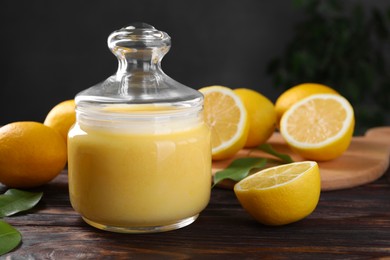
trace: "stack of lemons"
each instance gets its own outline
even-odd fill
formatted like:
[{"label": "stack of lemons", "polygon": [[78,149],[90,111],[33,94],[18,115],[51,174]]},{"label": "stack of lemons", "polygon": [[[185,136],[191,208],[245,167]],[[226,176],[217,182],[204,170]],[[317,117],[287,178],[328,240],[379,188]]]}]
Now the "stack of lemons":
[{"label": "stack of lemons", "polygon": [[298,162],[266,169],[247,177],[235,185],[234,191],[241,205],[258,221],[267,225],[281,225],[295,222],[309,215],[315,208],[319,200],[321,185],[319,169],[316,161],[331,160],[340,156],[348,147],[351,141],[354,128],[354,116],[353,109],[347,100],[330,87],[319,84],[307,83],[295,86],[281,94],[274,104],[261,94],[255,91],[247,89],[240,89],[232,90],[226,87],[218,86],[212,86],[199,89],[205,95],[205,117],[212,131],[212,148],[213,160],[218,160],[231,158],[242,148],[255,147],[266,142],[277,127],[289,147],[304,159],[313,160]]},{"label": "stack of lemons", "polygon": [[255,147],[266,142],[277,127],[287,143],[293,150],[304,158],[319,161],[331,160],[341,155],[349,147],[354,129],[354,115],[353,108],[347,100],[331,88],[320,84],[310,83],[304,83],[291,88],[280,95],[275,104],[260,93],[253,90],[241,88],[233,90],[223,86],[210,86],[199,89],[205,95],[205,118],[212,131],[212,149],[213,160],[219,160],[231,158],[241,149]]},{"label": "stack of lemons", "polygon": [[0,182],[9,187],[18,188],[30,188],[40,186],[50,181],[54,178],[62,171],[66,164],[67,160],[67,150],[66,143],[67,133],[75,121],[75,105],[74,100],[67,100],[55,106],[48,114],[44,123],[28,121],[14,122],[1,127],[0,130]]}]

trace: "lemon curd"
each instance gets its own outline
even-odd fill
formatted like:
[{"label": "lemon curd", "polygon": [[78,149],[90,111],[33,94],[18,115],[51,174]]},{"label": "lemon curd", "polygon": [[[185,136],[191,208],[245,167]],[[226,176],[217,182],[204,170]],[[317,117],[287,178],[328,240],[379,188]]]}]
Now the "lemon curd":
[{"label": "lemon curd", "polygon": [[120,232],[155,232],[168,230],[184,226],[194,221],[200,212],[207,206],[210,197],[211,183],[211,154],[210,131],[200,116],[185,116],[184,120],[175,114],[175,110],[169,111],[172,116],[153,120],[147,120],[148,115],[167,111],[166,107],[140,106],[123,107],[119,106],[112,106],[103,109],[107,112],[113,112],[121,114],[133,113],[133,123],[131,127],[119,124],[115,127],[102,121],[90,120],[80,118],[68,134],[68,164],[70,197],[73,208],[80,213],[85,221],[95,227]]}]

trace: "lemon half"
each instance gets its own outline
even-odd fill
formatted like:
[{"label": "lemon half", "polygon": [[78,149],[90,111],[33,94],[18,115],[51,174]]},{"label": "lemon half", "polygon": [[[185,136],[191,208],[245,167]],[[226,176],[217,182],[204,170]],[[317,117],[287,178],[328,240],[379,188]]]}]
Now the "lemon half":
[{"label": "lemon half", "polygon": [[307,97],[296,103],[284,113],[280,123],[280,131],[285,140],[292,149],[303,157],[310,160],[323,161],[334,159],[340,156],[348,148],[351,141],[354,129],[354,112],[352,107],[348,101],[342,96],[333,94],[318,94]]},{"label": "lemon half", "polygon": [[283,114],[294,104],[302,99],[314,94],[338,94],[337,91],[328,86],[316,83],[304,83],[297,85],[288,89],[281,94],[277,99],[275,103],[275,107],[277,115],[277,119],[278,125]]},{"label": "lemon half", "polygon": [[317,163],[313,161],[304,161],[277,166],[265,169],[254,174],[238,182],[234,187],[235,194],[244,209],[259,222],[266,225],[283,225],[298,221],[304,218],[313,212],[317,205],[319,200],[321,188],[321,183],[319,169]]},{"label": "lemon half", "polygon": [[242,101],[241,101],[239,97],[232,89],[222,86],[210,86],[202,88],[199,90],[204,96],[204,114],[206,123],[208,124],[211,130],[212,154],[213,160],[227,159],[235,155],[238,151],[244,147],[248,135],[249,127],[247,112]]}]

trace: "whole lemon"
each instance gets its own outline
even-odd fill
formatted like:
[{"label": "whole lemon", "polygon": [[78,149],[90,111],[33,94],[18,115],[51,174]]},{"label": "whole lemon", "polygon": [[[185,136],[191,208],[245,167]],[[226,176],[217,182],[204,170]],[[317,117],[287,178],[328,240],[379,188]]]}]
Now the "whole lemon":
[{"label": "whole lemon", "polygon": [[240,98],[244,104],[248,114],[249,124],[249,133],[246,142],[245,147],[255,147],[266,142],[273,133],[276,127],[276,111],[273,103],[266,97],[257,91],[245,88],[241,88],[233,90]]},{"label": "whole lemon", "polygon": [[298,101],[302,100],[304,98],[314,94],[338,94],[338,92],[330,87],[321,84],[313,83],[303,83],[290,88],[282,93],[277,99],[275,103],[275,107],[277,115],[277,121],[278,127],[281,118],[285,111]]},{"label": "whole lemon", "polygon": [[6,125],[0,128],[0,182],[9,187],[18,188],[28,188],[40,186],[48,182],[58,175],[65,166],[67,159],[67,152],[66,145],[61,135],[53,129],[38,122],[15,122]]},{"label": "whole lemon", "polygon": [[53,107],[47,115],[45,119],[44,124],[54,129],[59,132],[66,142],[67,138],[67,135],[71,126],[75,123],[76,119],[75,110],[75,102],[72,98],[72,100],[67,100],[60,103]]}]

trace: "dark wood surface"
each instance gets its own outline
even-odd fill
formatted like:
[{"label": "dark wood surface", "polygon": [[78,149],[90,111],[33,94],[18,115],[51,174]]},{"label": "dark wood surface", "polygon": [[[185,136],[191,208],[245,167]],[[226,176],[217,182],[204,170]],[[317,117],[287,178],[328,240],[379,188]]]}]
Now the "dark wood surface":
[{"label": "dark wood surface", "polygon": [[[385,175],[375,182],[351,189],[322,192],[319,204],[314,212],[303,220],[289,225],[277,227],[268,227],[257,223],[241,208],[232,190],[226,190],[218,188],[213,189],[210,203],[194,224],[178,230],[153,234],[120,234],[101,231],[87,225],[71,207],[69,200],[66,170],[50,183],[39,189],[44,191],[44,196],[40,203],[28,213],[6,218],[7,222],[14,226],[22,233],[23,243],[12,252],[1,257],[12,259],[135,259],[143,258],[154,259],[256,259],[261,258],[284,259],[369,259],[390,256],[390,173],[389,168]],[[6,187],[0,185],[0,192],[5,192]]]}]

